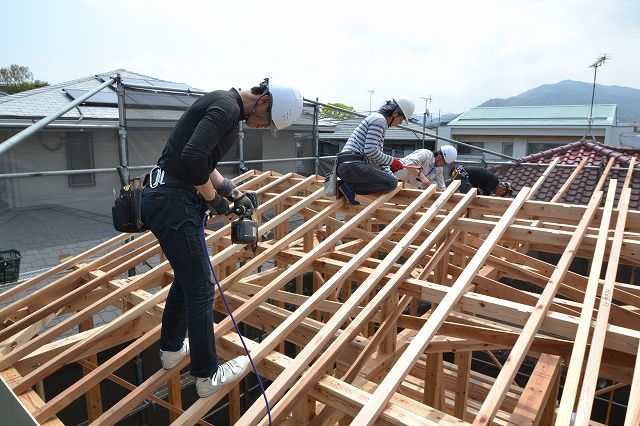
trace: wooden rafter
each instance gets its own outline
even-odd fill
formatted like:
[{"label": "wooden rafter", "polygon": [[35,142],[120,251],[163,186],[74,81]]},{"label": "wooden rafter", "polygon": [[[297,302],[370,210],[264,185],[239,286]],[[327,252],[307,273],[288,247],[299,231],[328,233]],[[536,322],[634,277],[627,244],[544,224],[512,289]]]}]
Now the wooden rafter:
[{"label": "wooden rafter", "polygon": [[[274,423],[323,425],[336,424],[500,424],[549,423],[553,420],[561,358],[571,359],[558,419],[561,425],[572,412],[582,375],[580,421],[588,421],[595,390],[592,383],[600,376],[615,382],[611,390],[630,385],[635,393],[639,385],[640,291],[629,282],[615,281],[619,266],[640,267],[640,212],[627,209],[633,163],[621,189],[609,176],[609,164],[597,184],[600,191],[608,183],[606,203],[600,208],[601,191],[587,207],[558,203],[585,165],[581,162],[549,203],[529,199],[556,167],[550,164],[530,191],[524,188],[514,200],[455,193],[456,182],[441,194],[433,186],[423,192],[400,185],[394,192],[363,197],[360,207],[324,195],[321,177],[251,171],[234,179],[241,189],[256,191],[261,201],[258,251],[230,243],[229,219],[214,231],[206,230],[206,242],[235,319],[261,331],[265,338],[260,343],[245,339],[261,375],[272,381],[267,388]],[[164,300],[174,274],[152,234],[147,233],[130,240],[122,234],[0,294],[0,302],[24,294],[22,298],[0,308],[0,370],[31,414],[42,424],[59,424],[57,418],[72,402],[84,396],[92,403],[91,424],[116,424],[146,399],[155,401],[177,425],[208,424],[201,418],[224,396],[230,395],[230,417],[245,425],[266,424],[264,401],[260,397],[244,413],[239,409],[237,386],[225,386],[220,392],[182,408],[176,372],[189,364],[186,358],[173,370],[154,371],[137,387],[115,373],[158,340]],[[43,401],[31,388],[72,362],[84,367],[81,379]],[[237,333],[219,300],[213,306],[223,319],[214,328],[220,355],[228,358],[244,353]],[[130,391],[121,401],[100,410],[96,387],[109,380]],[[513,382],[524,359],[538,359],[529,387],[521,388]],[[483,352],[501,371],[496,378],[475,370],[470,360]],[[110,323],[93,325],[89,320],[108,306],[126,308]],[[590,274],[567,271],[574,256],[591,259]],[[524,249],[562,254],[557,266],[534,257]],[[626,424],[632,425],[640,418],[637,401],[630,400]],[[97,353],[121,345],[121,350],[97,366]],[[159,400],[156,391],[167,386],[170,400]],[[128,278],[125,272],[143,265],[144,272]],[[502,278],[528,283],[526,291]],[[506,362],[498,360],[499,352],[512,350]],[[608,262],[607,276],[601,280],[599,267]],[[67,334],[76,325],[82,329],[75,335]],[[455,352],[453,364],[444,356]],[[289,225],[302,217],[294,229]]]}]

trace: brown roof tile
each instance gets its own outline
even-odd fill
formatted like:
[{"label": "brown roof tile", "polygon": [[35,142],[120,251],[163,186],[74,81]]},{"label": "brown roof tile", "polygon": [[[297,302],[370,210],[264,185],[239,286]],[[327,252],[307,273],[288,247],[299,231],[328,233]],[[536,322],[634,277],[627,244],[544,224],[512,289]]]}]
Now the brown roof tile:
[{"label": "brown roof tile", "polygon": [[[587,204],[610,158],[614,158],[614,167],[609,174],[603,190],[607,191],[609,179],[617,179],[618,188],[616,200],[619,196],[627,171],[614,168],[627,168],[632,158],[636,157],[635,174],[640,173],[640,149],[619,148],[592,141],[582,140],[536,153],[528,155],[520,159],[524,164],[515,163],[491,167],[501,180],[511,180],[517,189],[526,186],[532,186],[543,173],[547,164],[559,157],[558,165],[578,165],[583,158],[587,158],[586,166],[574,181],[560,201],[573,204]],[[574,168],[556,167],[547,178],[544,184],[534,196],[533,200],[550,201],[573,171]],[[636,176],[630,181],[632,190],[630,208],[638,210],[640,207],[640,179]]]}]

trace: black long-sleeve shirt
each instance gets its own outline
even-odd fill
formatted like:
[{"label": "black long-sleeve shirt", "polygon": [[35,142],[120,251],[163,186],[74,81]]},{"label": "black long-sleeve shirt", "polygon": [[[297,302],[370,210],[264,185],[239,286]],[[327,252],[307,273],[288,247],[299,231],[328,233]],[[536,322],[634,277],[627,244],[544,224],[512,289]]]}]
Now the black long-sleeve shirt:
[{"label": "black long-sleeve shirt", "polygon": [[201,185],[207,182],[210,174],[235,142],[238,131],[238,122],[245,119],[241,97],[235,89],[227,91],[213,91],[196,100],[177,122],[158,161],[158,165],[171,175],[193,185]]},{"label": "black long-sleeve shirt", "polygon": [[478,188],[482,193],[482,195],[490,195],[495,189],[499,183],[498,177],[483,167],[469,166],[465,166],[464,168],[469,175],[468,180],[472,186],[469,186],[461,185],[460,191],[466,193],[472,187]]}]

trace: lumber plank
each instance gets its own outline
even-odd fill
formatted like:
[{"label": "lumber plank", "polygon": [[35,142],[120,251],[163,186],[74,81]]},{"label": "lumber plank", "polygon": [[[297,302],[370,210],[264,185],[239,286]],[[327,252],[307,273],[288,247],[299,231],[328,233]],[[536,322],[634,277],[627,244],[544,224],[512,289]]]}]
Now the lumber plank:
[{"label": "lumber plank", "polygon": [[606,249],[608,231],[615,197],[615,185],[611,184],[608,190],[605,205],[605,212],[601,221],[600,230],[595,252],[591,264],[589,279],[574,343],[574,348],[572,352],[567,373],[564,384],[562,397],[558,411],[557,420],[560,424],[570,423],[580,379],[582,374],[582,367],[591,327],[592,313],[595,305],[597,289],[603,262],[603,255]]},{"label": "lumber plank", "polygon": [[555,400],[552,401],[548,400],[554,389],[553,386],[560,373],[561,367],[561,361],[560,357],[554,355],[542,354],[535,367],[516,407],[509,419],[508,424],[516,426],[538,425],[548,403],[555,407]]},{"label": "lumber plank", "polygon": [[474,426],[490,424],[506,392],[506,387],[514,378],[528,350],[535,335],[546,315],[558,288],[575,255],[576,250],[584,238],[584,231],[593,218],[596,209],[600,203],[603,194],[600,190],[592,196],[586,212],[576,230],[548,283],[540,297],[540,299],[525,325],[522,332],[497,378],[494,386],[484,402],[474,421]]},{"label": "lumber plank", "polygon": [[611,248],[611,259],[608,264],[605,276],[605,281],[594,327],[588,359],[586,365],[586,372],[584,377],[576,412],[576,424],[582,424],[590,419],[593,400],[604,343],[614,284],[618,270],[618,260],[622,247],[622,236],[624,232],[627,212],[629,207],[631,188],[624,188],[618,203],[618,217],[616,222],[615,233],[616,237]]},{"label": "lumber plank", "polygon": [[394,365],[362,411],[354,419],[353,423],[360,425],[371,425],[382,411],[397,388],[400,382],[431,340],[450,312],[466,290],[473,277],[478,271],[491,250],[497,243],[507,228],[515,219],[515,215],[521,207],[529,193],[529,188],[524,187],[509,207],[498,223],[488,236],[481,250],[470,260],[462,275],[458,278],[442,301],[434,311],[425,325],[418,333],[402,355],[399,361]]}]

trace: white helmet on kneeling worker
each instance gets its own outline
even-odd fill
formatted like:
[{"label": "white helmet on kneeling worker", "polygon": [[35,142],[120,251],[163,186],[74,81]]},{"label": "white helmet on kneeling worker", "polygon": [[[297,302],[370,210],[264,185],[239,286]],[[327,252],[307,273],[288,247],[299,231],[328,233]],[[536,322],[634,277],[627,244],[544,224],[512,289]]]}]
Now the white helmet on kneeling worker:
[{"label": "white helmet on kneeling worker", "polygon": [[415,105],[413,101],[405,97],[398,97],[393,99],[400,109],[404,117],[406,124],[411,119],[415,109]]},{"label": "white helmet on kneeling worker", "polygon": [[[457,157],[457,150],[453,146],[449,145],[445,145],[440,148],[433,153],[437,163],[439,155],[444,161],[444,163],[449,164],[453,163]],[[441,168],[444,164],[439,165]]]}]

